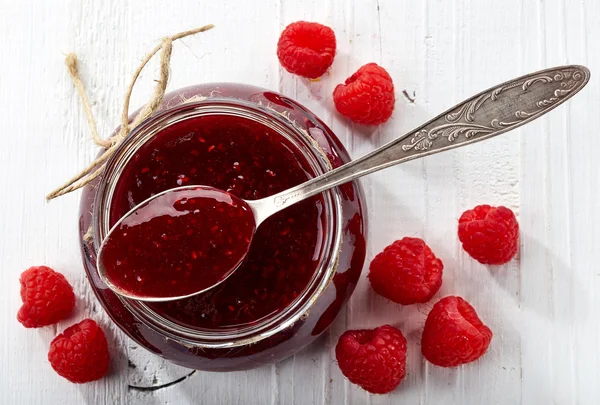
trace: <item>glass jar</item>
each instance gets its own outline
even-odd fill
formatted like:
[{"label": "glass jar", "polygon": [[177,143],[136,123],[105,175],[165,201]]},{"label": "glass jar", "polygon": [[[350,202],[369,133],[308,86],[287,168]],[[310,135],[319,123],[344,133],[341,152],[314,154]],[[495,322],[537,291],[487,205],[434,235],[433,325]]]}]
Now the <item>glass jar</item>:
[{"label": "glass jar", "polygon": [[182,366],[201,370],[222,371],[250,369],[282,360],[292,355],[318,337],[332,322],[352,293],[361,273],[365,257],[365,233],[364,198],[358,182],[350,183],[322,193],[319,202],[322,229],[313,258],[315,268],[305,287],[275,311],[251,322],[222,326],[195,326],[181,321],[149,304],[116,296],[101,280],[96,270],[96,254],[101,241],[116,220],[112,206],[115,201],[122,200],[124,191],[117,186],[139,151],[167,130],[187,121],[209,116],[248,121],[248,125],[262,125],[279,137],[282,145],[307,166],[303,169],[309,178],[323,173],[349,161],[348,153],[328,127],[309,111],[289,98],[257,87],[237,84],[207,84],[180,89],[166,95],[158,112],[146,120],[130,134],[107,163],[104,174],[84,189],[81,200],[79,228],[84,266],[93,290],[112,320],[131,338],[150,351]]}]

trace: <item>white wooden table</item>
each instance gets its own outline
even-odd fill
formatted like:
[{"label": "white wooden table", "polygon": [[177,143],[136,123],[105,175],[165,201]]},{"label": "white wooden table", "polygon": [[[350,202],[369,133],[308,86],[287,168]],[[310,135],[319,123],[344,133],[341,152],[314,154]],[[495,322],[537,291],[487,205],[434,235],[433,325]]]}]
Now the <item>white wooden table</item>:
[{"label": "white wooden table", "polygon": [[[600,111],[600,54],[597,42],[600,31],[600,2],[593,0],[488,0],[474,1],[422,0],[284,0],[244,1],[0,0],[0,287],[0,404],[396,404],[598,404],[600,400],[600,187],[597,164],[600,145],[597,122]],[[480,362],[455,369],[440,369],[425,362],[419,351],[420,332],[430,305],[401,307],[376,296],[363,278],[347,307],[325,335],[301,353],[281,363],[257,370],[223,374],[199,372],[169,387],[143,391],[129,386],[157,387],[188,375],[190,371],[167,363],[140,348],[112,326],[88,287],[80,261],[76,234],[78,202],[77,192],[46,205],[44,194],[83,167],[96,153],[76,94],[63,66],[64,53],[75,50],[80,58],[83,78],[89,90],[101,132],[108,135],[117,124],[125,88],[138,61],[162,36],[209,23],[218,28],[175,44],[170,89],[201,82],[224,81],[243,82],[273,89],[300,101],[319,115],[335,131],[355,158],[390,140],[473,93],[528,72],[565,63],[582,63],[592,69],[592,82],[573,101],[523,129],[485,143],[402,165],[364,178],[370,222],[367,261],[394,239],[412,235],[424,238],[445,263],[444,283],[440,295],[457,294],[470,301],[495,334],[489,352]],[[408,377],[392,395],[372,396],[345,380],[334,361],[333,347],[344,329],[377,327],[385,322],[400,327],[409,340]],[[480,203],[505,204],[517,212],[522,229],[521,256],[504,267],[490,269],[473,261],[461,249],[455,233],[459,213]],[[110,376],[96,383],[74,386],[54,373],[46,359],[48,345],[56,333],[87,315],[99,321],[107,330],[113,357]],[[364,63],[372,61],[382,64],[394,78],[398,96],[393,120],[370,133],[361,133],[334,112],[331,90]],[[16,321],[19,300],[18,276],[26,267],[44,263],[66,274],[79,296],[75,315],[53,327],[25,331]],[[339,50],[329,76],[313,84],[284,72],[276,59],[276,41],[285,24],[302,19],[318,21],[335,28]],[[150,95],[156,63],[144,75],[131,106],[138,106]]]}]

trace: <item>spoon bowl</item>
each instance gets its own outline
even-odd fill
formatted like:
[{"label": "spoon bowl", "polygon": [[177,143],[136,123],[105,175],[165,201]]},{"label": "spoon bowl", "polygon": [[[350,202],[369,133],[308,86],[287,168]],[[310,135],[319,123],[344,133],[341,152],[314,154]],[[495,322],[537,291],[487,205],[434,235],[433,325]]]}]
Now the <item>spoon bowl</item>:
[{"label": "spoon bowl", "polygon": [[112,290],[125,297],[146,301],[167,301],[190,297],[218,285],[228,278],[245,261],[256,227],[253,211],[246,202],[224,191],[205,186],[185,186],[164,191],[145,200],[127,213],[113,226],[102,244],[97,257],[98,271],[101,278]]}]

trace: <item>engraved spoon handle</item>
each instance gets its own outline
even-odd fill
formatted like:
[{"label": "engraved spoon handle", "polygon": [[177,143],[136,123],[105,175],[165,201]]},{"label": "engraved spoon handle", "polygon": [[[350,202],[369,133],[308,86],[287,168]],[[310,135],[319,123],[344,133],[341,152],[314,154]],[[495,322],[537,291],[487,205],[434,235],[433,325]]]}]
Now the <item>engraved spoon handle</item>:
[{"label": "engraved spoon handle", "polygon": [[536,72],[501,84],[471,97],[412,131],[358,159],[293,188],[260,200],[248,201],[254,211],[258,224],[271,215],[289,206],[335,186],[348,182],[370,173],[404,162],[487,139],[506,132],[525,124],[541,116],[569,99],[584,87],[590,79],[590,72],[586,67],[574,65],[557,67]]}]

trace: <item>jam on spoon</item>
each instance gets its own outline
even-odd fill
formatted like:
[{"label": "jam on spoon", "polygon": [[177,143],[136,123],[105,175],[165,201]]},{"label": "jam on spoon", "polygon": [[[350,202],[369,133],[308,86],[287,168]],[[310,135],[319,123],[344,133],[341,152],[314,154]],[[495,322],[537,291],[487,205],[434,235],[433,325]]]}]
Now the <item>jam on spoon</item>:
[{"label": "jam on spoon", "polygon": [[172,189],[156,195],[137,206],[127,214],[112,228],[103,245],[99,263],[102,267],[106,282],[121,295],[134,298],[151,300],[155,298],[160,300],[181,298],[196,294],[222,282],[243,262],[248,252],[255,229],[254,215],[244,200],[212,187],[195,186]]}]

